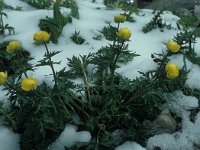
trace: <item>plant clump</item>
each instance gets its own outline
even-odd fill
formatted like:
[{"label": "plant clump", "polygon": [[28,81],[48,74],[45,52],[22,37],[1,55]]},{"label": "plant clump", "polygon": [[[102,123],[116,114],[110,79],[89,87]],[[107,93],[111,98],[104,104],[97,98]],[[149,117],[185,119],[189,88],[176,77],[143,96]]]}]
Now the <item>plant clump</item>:
[{"label": "plant clump", "polygon": [[[155,53],[150,55],[157,67],[156,68],[146,72],[139,71],[140,76],[134,79],[129,79],[117,73],[117,69],[123,64],[128,63],[140,55],[129,50],[129,43],[133,38],[132,29],[125,27],[121,27],[121,24],[128,20],[126,15],[116,15],[113,19],[116,24],[105,26],[101,31],[102,35],[107,39],[109,43],[93,53],[67,58],[68,61],[67,66],[56,72],[55,65],[60,65],[61,62],[53,61],[53,57],[61,53],[61,51],[50,51],[49,46],[49,42],[58,43],[58,39],[64,26],[69,20],[62,15],[59,8],[60,4],[56,1],[53,6],[54,15],[53,18],[48,17],[40,20],[40,25],[41,30],[36,32],[33,36],[33,43],[44,47],[45,53],[42,59],[38,61],[36,65],[27,63],[31,59],[28,52],[23,49],[23,43],[17,40],[7,41],[0,44],[0,85],[4,87],[8,92],[9,107],[5,107],[0,102],[0,115],[2,115],[4,120],[4,124],[20,135],[20,146],[21,150],[44,150],[49,149],[51,144],[59,137],[67,124],[75,124],[79,130],[86,130],[90,132],[92,136],[91,141],[86,143],[77,143],[73,146],[65,149],[98,150],[113,150],[119,145],[128,140],[134,141],[142,145],[146,144],[148,138],[158,133],[150,126],[144,124],[146,120],[152,121],[156,119],[162,111],[162,107],[166,100],[165,93],[173,92],[177,90],[181,90],[188,95],[196,95],[200,97],[200,91],[194,91],[185,87],[188,71],[187,69],[186,58],[197,58],[193,44],[197,41],[194,32],[187,31],[178,33],[173,40],[166,43],[166,49],[161,53]],[[40,80],[33,76],[29,76],[28,71],[34,71],[33,68],[48,66],[52,73],[48,75],[52,78],[51,86],[44,81]],[[160,16],[163,11],[156,12],[150,24],[143,28],[146,33],[156,27],[163,29],[164,25]],[[182,68],[177,65],[170,62],[170,56],[182,53],[184,64]],[[80,32],[75,31],[71,38],[76,44],[82,44],[85,40],[80,36]],[[77,84],[76,80],[80,81]]]}]

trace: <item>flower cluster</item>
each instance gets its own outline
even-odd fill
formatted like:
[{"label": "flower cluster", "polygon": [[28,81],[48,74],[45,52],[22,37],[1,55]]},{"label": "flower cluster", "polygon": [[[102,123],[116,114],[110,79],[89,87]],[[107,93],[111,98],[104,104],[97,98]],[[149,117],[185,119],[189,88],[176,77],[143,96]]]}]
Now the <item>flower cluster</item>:
[{"label": "flower cluster", "polygon": [[14,40],[10,42],[6,48],[6,50],[8,53],[12,53],[16,50],[19,50],[21,47],[21,43],[19,41],[15,40]]},{"label": "flower cluster", "polygon": [[31,77],[27,78],[26,78],[22,80],[21,85],[21,89],[25,91],[30,91],[34,89],[37,85],[37,80],[35,78]]},{"label": "flower cluster", "polygon": [[117,33],[117,35],[120,39],[124,40],[128,40],[131,36],[131,31],[127,28],[120,28]]},{"label": "flower cluster", "polygon": [[37,42],[47,42],[50,38],[50,34],[45,31],[39,31],[35,33],[34,36],[34,40]]},{"label": "flower cluster", "polygon": [[175,78],[179,76],[179,68],[177,64],[167,64],[165,68],[167,78],[171,78],[171,79]]},{"label": "flower cluster", "polygon": [[118,32],[116,33],[119,39],[125,40],[125,41],[129,40],[129,39],[131,36],[131,31],[127,28],[120,28],[119,30],[119,25],[120,23],[124,23],[126,20],[126,16],[122,15],[116,15],[118,16],[114,16],[114,22],[117,23],[118,23]]},{"label": "flower cluster", "polygon": [[[165,67],[166,74],[167,78],[171,78],[171,79],[175,78],[179,76],[179,68],[177,64],[167,64]],[[168,50],[172,53],[176,53],[180,51],[181,47],[177,42],[173,41],[168,41],[170,42],[167,42],[166,46]]]},{"label": "flower cluster", "polygon": [[0,85],[4,84],[7,80],[8,76],[7,72],[0,72]]},{"label": "flower cluster", "polygon": [[126,16],[122,15],[116,15],[118,16],[114,16],[114,22],[117,23],[124,23],[126,20]]},{"label": "flower cluster", "polygon": [[166,45],[167,48],[170,52],[175,53],[179,52],[181,47],[179,44],[174,41],[169,41]]}]

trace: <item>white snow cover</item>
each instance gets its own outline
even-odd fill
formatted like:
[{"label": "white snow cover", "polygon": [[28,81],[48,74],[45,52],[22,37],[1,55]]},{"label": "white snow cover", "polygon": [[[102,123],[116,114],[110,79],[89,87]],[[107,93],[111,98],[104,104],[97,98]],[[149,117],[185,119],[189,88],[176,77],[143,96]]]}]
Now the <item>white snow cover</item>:
[{"label": "white snow cover", "polygon": [[172,134],[168,134],[168,133],[157,135],[153,137],[152,137],[148,140],[147,149],[153,150],[153,148],[158,146],[159,147],[163,150],[183,150],[181,149],[188,150],[193,150],[195,149],[194,144],[199,144],[200,142],[200,129],[199,131],[200,125],[200,113],[197,114],[196,119],[194,123],[190,121],[190,116],[189,118],[190,112],[187,111],[193,108],[195,108],[199,106],[197,98],[190,96],[185,96],[181,91],[177,91],[175,92],[170,94],[166,94],[166,97],[168,97],[168,101],[167,102],[163,107],[163,109],[168,109],[180,116],[182,119],[182,127],[181,131],[176,132]]},{"label": "white snow cover", "polygon": [[128,141],[123,144],[117,147],[115,150],[147,150],[135,142]]},{"label": "white snow cover", "polygon": [[51,148],[53,149],[51,150],[65,150],[64,147],[70,147],[77,142],[89,142],[91,139],[91,134],[87,131],[81,131],[77,132],[77,127],[76,127],[72,125],[67,125],[66,127],[60,136],[50,147]]},{"label": "white snow cover", "polygon": [[[67,58],[71,58],[74,54],[76,56],[86,54],[90,52],[95,52],[100,48],[110,43],[104,39],[97,41],[92,38],[97,34],[101,34],[97,30],[101,30],[109,21],[112,25],[116,25],[113,20],[114,16],[124,12],[120,9],[108,10],[103,4],[103,0],[98,0],[94,3],[90,0],[77,0],[80,14],[80,19],[78,20],[74,18],[72,23],[65,26],[59,40],[59,44],[47,43],[50,51],[59,50],[63,51],[52,59],[55,61],[61,61],[61,65],[54,65],[57,71],[67,66]],[[141,31],[144,25],[150,21],[153,15],[151,10],[142,10],[140,14],[133,16],[136,21],[135,23],[126,22],[120,25],[122,27],[126,27],[130,29],[132,33],[129,44],[129,49],[141,55],[125,65],[123,65],[116,71],[129,78],[134,79],[139,75],[138,71],[147,71],[156,68],[156,64],[152,61],[150,54],[154,53],[161,53],[162,51],[166,52],[165,43],[173,38],[179,30],[174,29],[161,32],[157,29],[145,34]],[[182,130],[173,134],[163,134],[152,137],[148,140],[147,149],[153,149],[153,147],[158,146],[163,150],[177,150],[181,149],[186,150],[194,150],[193,143],[200,144],[200,113],[197,115],[194,123],[190,121],[188,109],[198,107],[198,102],[196,98],[190,96],[186,96],[180,91],[173,92],[175,93],[168,94],[169,100],[163,107],[167,108],[176,113],[182,118]],[[35,59],[30,63],[34,64],[43,57],[45,50],[43,45],[38,46],[34,45],[33,34],[39,30],[39,19],[52,16],[52,10],[38,10],[19,0],[3,0],[9,5],[22,7],[22,11],[6,10],[4,11],[8,14],[8,18],[4,18],[5,22],[14,27],[16,34],[14,35],[8,35],[4,37],[0,37],[0,41],[11,40],[19,40],[24,48],[28,50]],[[68,147],[72,146],[75,142],[89,142],[92,135],[86,131],[82,131],[76,132],[77,128],[72,125],[66,125],[66,128],[60,136],[51,146],[54,150],[64,150],[64,146]],[[20,150],[18,142],[19,142],[19,135],[2,126],[0,129],[0,150]],[[200,89],[200,70],[199,66],[193,64],[189,61],[187,61],[187,66],[190,71],[186,84],[187,86]],[[43,80],[51,84],[52,82],[51,69],[48,67],[40,67],[34,72],[28,72],[29,76],[36,77],[40,84]],[[133,141],[128,141],[117,147],[116,150],[144,150],[146,149]],[[83,45],[76,45],[71,41],[70,36],[76,31],[80,31],[80,33],[86,41]],[[175,16],[170,12],[165,12],[163,15],[164,20],[175,28],[179,18]],[[182,55],[175,55],[171,57],[171,63],[177,63],[180,68],[183,66]],[[6,103],[7,97],[5,96],[6,92],[0,86],[0,100]],[[195,49],[196,53],[200,56],[200,40],[198,37]],[[69,14],[70,10],[65,8],[61,8],[61,12],[64,14]]]},{"label": "white snow cover", "polygon": [[19,134],[16,134],[11,131],[7,128],[2,126],[0,126],[0,150],[18,150],[20,149],[19,140]]}]

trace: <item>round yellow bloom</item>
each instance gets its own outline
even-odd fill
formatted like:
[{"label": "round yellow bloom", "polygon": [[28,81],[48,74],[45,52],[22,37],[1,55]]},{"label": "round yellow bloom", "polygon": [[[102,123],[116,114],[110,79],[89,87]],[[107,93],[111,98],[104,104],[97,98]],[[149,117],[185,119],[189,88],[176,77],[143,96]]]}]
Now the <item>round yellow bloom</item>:
[{"label": "round yellow bloom", "polygon": [[35,78],[29,77],[30,78],[26,78],[22,80],[21,86],[22,90],[26,91],[30,91],[34,89],[35,88],[37,84],[37,80]]},{"label": "round yellow bloom", "polygon": [[167,78],[171,78],[171,79],[175,78],[179,76],[179,68],[177,64],[167,64],[165,68]]},{"label": "round yellow bloom", "polygon": [[117,23],[122,23],[126,21],[126,16],[122,15],[116,15],[118,16],[114,16],[114,22]]},{"label": "round yellow bloom", "polygon": [[12,53],[16,50],[20,49],[21,47],[21,43],[19,41],[15,40],[12,41],[7,45],[6,50],[8,53]]},{"label": "round yellow bloom", "polygon": [[127,40],[131,37],[131,31],[127,28],[120,28],[117,33],[117,35],[120,39]]},{"label": "round yellow bloom", "polygon": [[0,85],[5,83],[7,80],[8,76],[7,72],[0,72]]},{"label": "round yellow bloom", "polygon": [[38,42],[47,42],[50,38],[50,34],[45,31],[39,31],[35,33],[34,36],[34,40]]},{"label": "round yellow bloom", "polygon": [[174,41],[169,41],[166,45],[167,49],[171,52],[175,53],[179,51],[181,47],[179,44]]}]

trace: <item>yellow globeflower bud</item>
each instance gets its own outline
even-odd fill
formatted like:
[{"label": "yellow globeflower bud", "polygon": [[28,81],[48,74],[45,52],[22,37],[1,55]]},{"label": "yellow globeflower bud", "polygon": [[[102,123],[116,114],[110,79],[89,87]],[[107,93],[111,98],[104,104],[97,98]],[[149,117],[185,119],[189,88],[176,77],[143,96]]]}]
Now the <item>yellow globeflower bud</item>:
[{"label": "yellow globeflower bud", "polygon": [[21,47],[21,43],[19,41],[15,40],[12,41],[7,45],[6,50],[8,53],[12,53],[16,50],[20,49]]},{"label": "yellow globeflower bud", "polygon": [[122,15],[116,15],[118,16],[114,16],[114,22],[117,23],[122,23],[126,21],[126,16]]},{"label": "yellow globeflower bud", "polygon": [[22,90],[26,91],[30,91],[34,89],[35,88],[37,84],[37,80],[35,78],[29,77],[30,78],[26,78],[22,80],[21,86]]},{"label": "yellow globeflower bud", "polygon": [[0,85],[5,83],[7,80],[8,76],[7,72],[0,72]]},{"label": "yellow globeflower bud", "polygon": [[179,68],[177,64],[167,64],[165,68],[167,78],[173,78],[171,79],[178,77],[179,75]]},{"label": "yellow globeflower bud", "polygon": [[39,31],[35,33],[34,36],[34,40],[37,42],[47,42],[50,38],[50,34],[45,31]]},{"label": "yellow globeflower bud", "polygon": [[120,39],[127,40],[131,37],[131,31],[127,28],[120,28],[117,33],[117,35]]},{"label": "yellow globeflower bud", "polygon": [[181,47],[179,44],[174,41],[169,41],[166,45],[167,49],[171,52],[175,53],[179,51]]}]

